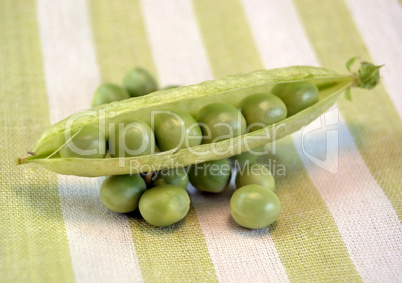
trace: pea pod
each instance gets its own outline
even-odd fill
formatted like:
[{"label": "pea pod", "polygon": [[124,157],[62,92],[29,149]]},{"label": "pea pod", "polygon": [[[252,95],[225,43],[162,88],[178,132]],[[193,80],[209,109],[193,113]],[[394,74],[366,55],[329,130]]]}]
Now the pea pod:
[{"label": "pea pod", "polygon": [[[132,174],[143,172],[159,170],[226,158],[244,152],[293,133],[314,120],[331,107],[345,90],[349,92],[350,87],[355,86],[366,88],[372,88],[379,80],[378,72],[379,67],[367,62],[363,62],[359,70],[351,74],[340,74],[324,68],[305,66],[296,66],[267,70],[261,70],[246,74],[233,75],[210,81],[206,81],[199,84],[158,91],[143,97],[136,97],[99,106],[93,109],[74,114],[50,127],[39,140],[30,156],[18,159],[20,164],[35,163],[60,174],[92,177],[97,176]],[[199,145],[189,148],[170,150],[149,155],[121,158],[60,158],[58,152],[61,147],[59,143],[61,136],[87,125],[92,125],[102,128],[107,127],[108,123],[123,121],[128,118],[141,120],[152,125],[152,112],[170,108],[185,111],[194,116],[204,106],[213,102],[225,102],[237,106],[242,99],[252,94],[262,92],[269,92],[278,83],[298,82],[309,81],[315,84],[320,90],[319,101],[296,114],[285,119],[280,122],[281,126],[274,124],[253,132],[215,143]]]}]

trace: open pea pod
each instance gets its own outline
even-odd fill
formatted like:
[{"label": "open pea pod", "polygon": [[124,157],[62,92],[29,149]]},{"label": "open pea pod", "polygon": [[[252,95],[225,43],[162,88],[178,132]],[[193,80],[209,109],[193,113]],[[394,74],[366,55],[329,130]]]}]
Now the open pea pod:
[{"label": "open pea pod", "polygon": [[[246,74],[233,75],[193,85],[157,91],[145,96],[133,98],[104,105],[74,114],[50,127],[39,140],[30,156],[18,159],[20,164],[35,163],[60,174],[93,177],[97,176],[131,174],[159,170],[164,168],[181,167],[197,163],[225,158],[244,152],[289,135],[310,123],[331,107],[345,90],[349,93],[350,87],[355,86],[366,88],[373,88],[379,79],[379,67],[364,61],[357,72],[345,75],[323,68],[306,66],[296,66],[267,70],[261,70]],[[183,149],[161,152],[149,155],[120,158],[60,158],[58,152],[63,145],[59,143],[66,131],[73,132],[86,125],[92,125],[106,129],[108,124],[121,121],[125,119],[138,119],[150,124],[153,111],[162,111],[168,109],[179,109],[194,115],[204,106],[213,102],[224,102],[237,106],[242,99],[251,94],[262,92],[270,92],[274,85],[281,83],[299,82],[300,81],[309,81],[317,85],[320,91],[318,102],[296,114],[268,127],[230,139],[214,143],[201,145]],[[346,64],[349,70],[354,60],[351,60]]]}]

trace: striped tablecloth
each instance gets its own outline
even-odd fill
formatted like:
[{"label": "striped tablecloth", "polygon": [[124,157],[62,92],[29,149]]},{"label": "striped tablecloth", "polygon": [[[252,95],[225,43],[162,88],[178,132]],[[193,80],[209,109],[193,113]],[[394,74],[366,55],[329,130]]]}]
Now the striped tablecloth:
[{"label": "striped tablecloth", "polygon": [[[289,282],[402,282],[402,150],[402,102],[401,85],[402,63],[402,2],[395,0],[234,0],[173,0],[118,0],[114,1],[78,0],[0,0],[0,95],[1,99],[0,168],[0,282],[7,282]],[[282,204],[282,212],[276,224],[268,228],[254,231],[240,228],[231,221],[228,206],[233,186],[221,195],[198,194],[189,186],[193,204],[186,220],[169,228],[153,228],[137,217],[112,213],[103,206],[99,197],[100,178],[83,178],[57,175],[36,166],[16,166],[16,158],[31,150],[43,131],[53,123],[75,112],[89,107],[94,89],[102,82],[120,83],[127,70],[135,66],[145,67],[155,75],[162,86],[173,84],[187,85],[231,74],[292,65],[322,66],[344,73],[346,60],[357,55],[376,64],[385,64],[382,70],[382,83],[372,91],[354,90],[351,103],[342,97],[336,106],[310,126],[278,143],[277,154],[271,168],[283,166],[287,174],[276,174],[277,192]]]}]

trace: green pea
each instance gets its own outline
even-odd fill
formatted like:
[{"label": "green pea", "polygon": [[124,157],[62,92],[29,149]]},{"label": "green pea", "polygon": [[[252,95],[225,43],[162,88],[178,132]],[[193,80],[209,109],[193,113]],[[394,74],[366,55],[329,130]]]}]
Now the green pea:
[{"label": "green pea", "polygon": [[119,86],[114,84],[107,83],[100,85],[96,90],[93,96],[92,104],[92,108],[97,106],[115,101],[118,101],[130,98],[130,96],[126,90]]},{"label": "green pea", "polygon": [[161,170],[157,172],[156,173],[153,179],[153,184],[156,186],[164,185],[169,184],[181,187],[186,188],[189,182],[189,179],[187,173],[185,169],[181,167],[176,167],[178,168],[167,169]]},{"label": "green pea", "polygon": [[255,164],[249,164],[243,168],[238,171],[236,178],[236,187],[239,188],[244,186],[253,184],[261,186],[274,192],[275,186],[275,181],[270,171],[267,167],[259,163]]},{"label": "green pea", "polygon": [[113,157],[129,157],[136,156],[147,155],[151,154],[155,152],[155,138],[153,133],[150,127],[145,123],[141,121],[137,120],[129,121],[114,124],[114,129],[110,132],[114,134],[109,134],[109,138],[108,143],[110,155]]},{"label": "green pea", "polygon": [[236,223],[243,227],[253,229],[259,229],[268,226],[277,220],[279,216],[281,207],[278,197],[271,191],[259,185],[248,185],[242,187],[235,191],[230,200],[230,209],[232,217]]},{"label": "green pea", "polygon": [[312,83],[307,81],[302,81],[304,82],[286,83],[278,84],[272,89],[272,93],[280,98],[285,104],[287,108],[287,117],[291,116],[297,113],[318,102],[319,96],[319,91],[317,87]]},{"label": "green pea", "polygon": [[146,191],[141,197],[139,203],[139,209],[142,216],[147,222],[155,226],[168,226],[181,220],[187,215],[190,205],[190,198],[186,190],[181,187],[172,185],[160,185],[162,186],[157,186]]},{"label": "green pea", "polygon": [[262,155],[265,150],[265,144],[261,146],[256,148],[251,150],[251,151],[246,152],[230,157],[230,159],[233,163],[235,168],[243,168],[245,165],[257,163],[257,162]]},{"label": "green pea", "polygon": [[222,192],[226,188],[230,181],[231,175],[231,167],[228,159],[220,159],[222,160],[217,160],[205,162],[200,164],[195,164],[191,166],[188,175],[191,183],[197,190],[205,192],[216,193]]},{"label": "green pea", "polygon": [[165,151],[173,149],[180,149],[200,145],[202,140],[202,135],[201,130],[195,119],[189,113],[179,110],[163,110],[163,111],[154,111],[155,123],[154,128],[157,146],[161,151]]},{"label": "green pea", "polygon": [[103,182],[100,189],[100,196],[103,203],[107,208],[113,211],[120,213],[125,213],[133,211],[137,209],[141,195],[146,191],[146,185],[143,179],[138,175],[116,175],[107,177]]},{"label": "green pea", "polygon": [[125,76],[123,80],[123,85],[130,95],[134,97],[142,96],[150,93],[156,91],[158,87],[156,82],[150,73],[144,69],[140,68],[134,68],[128,72]]},{"label": "green pea", "polygon": [[286,118],[287,112],[286,106],[283,101],[276,96],[272,94],[266,93],[258,93],[249,96],[245,98],[240,102],[239,106],[247,122],[249,132],[257,130],[280,121]]},{"label": "green pea", "polygon": [[209,143],[216,142],[236,137],[245,133],[247,125],[246,121],[240,111],[235,107],[229,104],[223,103],[212,103],[205,106],[200,110],[198,114],[197,119],[200,124],[202,130],[203,136],[203,143]]},{"label": "green pea", "polygon": [[[61,157],[64,158],[78,157],[83,158],[104,158],[106,154],[106,139],[103,132],[94,126],[87,125],[71,133],[71,135],[64,135],[60,138],[60,142],[63,146],[59,152]],[[68,132],[64,132],[67,134]]]}]

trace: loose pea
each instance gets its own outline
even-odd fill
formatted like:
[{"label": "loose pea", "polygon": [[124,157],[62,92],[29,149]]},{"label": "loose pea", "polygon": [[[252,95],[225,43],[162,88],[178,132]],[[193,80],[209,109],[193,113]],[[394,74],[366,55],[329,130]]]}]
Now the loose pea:
[{"label": "loose pea", "polygon": [[165,110],[163,111],[157,111],[154,113],[155,121],[154,129],[155,133],[157,146],[161,151],[165,151],[173,149],[180,149],[200,145],[202,140],[202,135],[200,127],[192,116],[186,112],[179,110]]},{"label": "loose pea", "polygon": [[257,163],[257,162],[262,155],[265,150],[265,144],[261,146],[256,148],[251,150],[251,151],[246,152],[230,157],[230,159],[233,163],[235,168],[243,168],[245,165]]},{"label": "loose pea", "polygon": [[236,178],[236,187],[239,188],[244,186],[253,184],[261,186],[274,192],[275,186],[275,181],[270,171],[267,167],[259,163],[255,164],[249,164],[243,168],[238,171]]},{"label": "loose pea", "polygon": [[189,182],[189,179],[187,173],[185,169],[181,167],[176,167],[178,168],[167,169],[161,170],[157,172],[156,173],[154,178],[153,183],[156,186],[164,185],[168,184],[186,188]]},{"label": "loose pea", "polygon": [[153,133],[150,127],[145,123],[141,121],[137,120],[129,121],[114,124],[114,131],[110,132],[114,134],[109,134],[109,138],[108,142],[110,155],[113,157],[128,157],[152,154],[155,150],[155,138]]},{"label": "loose pea", "polygon": [[94,126],[87,125],[81,128],[74,132],[72,132],[70,136],[63,135],[60,139],[60,144],[64,145],[59,152],[61,157],[64,158],[78,157],[85,158],[104,158],[106,154],[106,139],[103,132]]},{"label": "loose pea", "polygon": [[101,186],[100,192],[100,196],[103,203],[107,208],[113,211],[120,213],[125,213],[133,211],[137,209],[139,201],[141,196],[146,190],[146,185],[143,179],[138,175],[116,175],[107,177],[103,182]]},{"label": "loose pea", "polygon": [[231,167],[228,159],[223,159],[206,162],[199,164],[195,164],[191,166],[188,174],[191,183],[197,190],[207,192],[213,193],[217,193],[221,192],[226,188],[230,181],[231,175]]},{"label": "loose pea", "polygon": [[245,133],[247,125],[246,121],[240,111],[235,107],[229,104],[223,103],[213,103],[203,107],[198,114],[197,119],[200,124],[202,130],[203,136],[203,143],[209,143],[216,142],[236,137]]},{"label": "loose pea", "polygon": [[286,106],[282,100],[276,96],[272,94],[268,93],[258,93],[249,96],[245,98],[240,102],[239,106],[247,122],[249,132],[257,130],[280,121],[286,118],[287,112]]},{"label": "loose pea", "polygon": [[181,220],[187,215],[190,205],[190,198],[186,190],[181,187],[172,185],[160,185],[162,186],[157,186],[146,191],[141,197],[139,203],[139,209],[142,216],[147,222],[155,226],[168,226]]},{"label": "loose pea", "polygon": [[157,84],[151,74],[144,69],[140,68],[134,68],[128,72],[125,76],[123,80],[123,85],[130,95],[134,97],[142,96],[157,90]]},{"label": "loose pea", "polygon": [[268,226],[277,220],[279,216],[281,206],[278,197],[271,191],[259,185],[248,185],[242,187],[235,191],[230,200],[230,209],[232,217],[236,223],[243,227],[253,229],[259,229]]},{"label": "loose pea", "polygon": [[130,98],[130,96],[126,90],[119,86],[114,84],[107,83],[100,85],[96,90],[93,96],[92,104],[92,108],[97,106],[115,101],[118,101]]},{"label": "loose pea", "polygon": [[319,96],[319,91],[317,87],[313,83],[306,81],[303,82],[287,83],[278,84],[272,89],[272,93],[277,96],[286,104],[287,110],[287,117],[291,116],[297,113],[318,102]]}]

